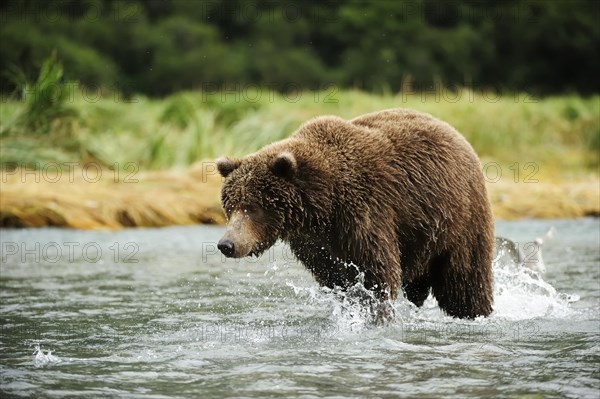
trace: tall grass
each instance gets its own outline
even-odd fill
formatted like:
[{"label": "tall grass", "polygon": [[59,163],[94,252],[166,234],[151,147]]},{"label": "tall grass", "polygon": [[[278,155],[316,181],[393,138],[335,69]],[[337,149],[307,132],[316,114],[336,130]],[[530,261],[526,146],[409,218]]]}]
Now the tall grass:
[{"label": "tall grass", "polygon": [[58,162],[63,163],[82,158],[84,154],[78,141],[70,134],[78,122],[79,110],[73,103],[73,97],[78,91],[77,82],[63,82],[63,69],[54,52],[43,64],[35,82],[29,82],[21,70],[14,69],[10,75],[20,89],[9,97],[3,97],[0,109],[0,162],[34,167],[44,162]]},{"label": "tall grass", "polygon": [[72,107],[69,100],[77,89],[77,84],[73,82],[63,82],[63,67],[57,59],[56,51],[52,56],[45,60],[40,70],[38,78],[35,82],[29,82],[21,71],[13,70],[12,77],[20,89],[19,94],[23,102],[22,106],[18,110],[0,130],[2,134],[8,133],[12,130],[18,130],[33,134],[49,133],[55,122],[68,120],[77,116],[76,109]]},{"label": "tall grass", "polygon": [[[425,111],[450,123],[465,135],[485,162],[494,161],[506,168],[516,163],[535,162],[543,173],[556,176],[598,172],[600,153],[600,95],[584,98],[575,95],[538,99],[523,93],[514,94],[476,93],[467,91],[432,93],[391,93],[379,95],[350,90],[342,92],[332,88],[325,91],[278,94],[268,88],[256,88],[238,93],[224,92],[182,92],[164,99],[152,99],[140,96],[125,100],[115,92],[91,101],[77,91],[73,97],[52,103],[13,99],[3,104],[1,128],[16,134],[4,134],[0,157],[2,163],[14,162],[31,166],[52,159],[61,162],[93,159],[112,167],[134,162],[142,169],[162,169],[183,168],[200,160],[211,159],[221,155],[243,156],[271,142],[288,136],[305,121],[318,115],[333,114],[348,118],[387,108],[404,107]],[[72,122],[69,137],[60,134],[60,121],[68,116]],[[61,69],[48,65],[41,75],[58,79]],[[3,121],[16,119],[19,123],[5,125]]]}]

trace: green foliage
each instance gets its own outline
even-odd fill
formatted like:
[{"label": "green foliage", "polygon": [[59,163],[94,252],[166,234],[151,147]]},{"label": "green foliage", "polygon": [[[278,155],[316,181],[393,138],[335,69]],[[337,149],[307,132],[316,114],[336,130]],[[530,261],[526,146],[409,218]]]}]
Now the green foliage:
[{"label": "green foliage", "polygon": [[62,65],[57,60],[56,52],[42,64],[36,83],[27,82],[21,71],[14,71],[13,78],[18,81],[21,88],[21,96],[23,100],[23,106],[8,125],[2,129],[3,133],[14,129],[36,134],[41,133],[48,134],[52,123],[56,121],[64,122],[71,118],[76,116],[76,110],[70,106],[77,84],[73,82],[62,83],[63,71]]},{"label": "green foliage", "polygon": [[181,129],[185,129],[190,123],[195,122],[195,109],[194,102],[189,93],[180,93],[169,98],[165,101],[166,103],[165,107],[160,117],[159,121],[162,123],[169,123]]},{"label": "green foliage", "polygon": [[[0,68],[2,72],[0,78],[0,87],[6,91],[17,88],[20,82],[14,82],[10,77],[9,71],[19,69],[26,80],[33,80],[45,61],[55,52],[59,55],[62,64],[67,72],[66,79],[80,82],[86,86],[95,85],[101,85],[111,87],[118,85],[118,69],[114,60],[94,48],[93,43],[82,42],[80,38],[86,36],[80,32],[71,31],[72,27],[62,18],[52,23],[39,16],[39,22],[29,20],[25,18],[8,19],[0,25],[0,37],[2,37],[2,46],[0,46]],[[80,22],[75,25],[88,27],[82,31],[91,30],[90,24]]]},{"label": "green foliage", "polygon": [[438,78],[448,87],[473,86],[475,90],[524,91],[545,95],[577,92],[588,95],[600,92],[600,80],[592,78],[600,68],[600,3],[596,0],[507,0],[500,2],[453,0],[367,1],[363,0],[283,2],[264,0],[227,0],[195,1],[89,0],[85,1],[30,0],[9,2],[0,6],[0,73],[0,91],[11,92],[16,86],[5,73],[17,66],[30,80],[55,48],[64,63],[67,80],[76,80],[85,86],[99,86],[129,94],[138,93],[161,96],[184,90],[204,89],[206,85],[223,89],[252,84],[272,87],[283,92],[292,84],[301,89],[319,90],[329,85],[379,92],[399,90],[403,81],[410,77],[415,90],[428,90]]},{"label": "green foliage", "polygon": [[[244,156],[272,142],[290,136],[304,121],[319,115],[334,114],[348,119],[369,112],[395,107],[413,108],[433,115],[452,124],[468,139],[484,162],[497,162],[505,170],[515,163],[522,165],[532,162],[539,166],[540,176],[551,178],[598,171],[600,156],[600,97],[563,96],[540,99],[525,93],[502,93],[441,90],[442,94],[422,92],[376,95],[358,91],[327,90],[320,92],[305,91],[292,98],[265,88],[257,88],[255,93],[247,93],[248,98],[261,98],[257,101],[245,101],[230,92],[181,92],[163,100],[156,100],[138,96],[126,102],[107,97],[91,102],[76,94],[72,105],[78,115],[69,134],[65,135],[60,129],[53,129],[47,134],[41,135],[32,130],[19,130],[19,134],[4,135],[0,148],[0,164],[15,163],[36,167],[45,162],[71,162],[93,160],[109,167],[124,168],[132,163],[141,169],[159,169],[184,168],[196,162],[224,155]],[[24,102],[13,99],[5,102],[0,112],[1,120],[12,120],[23,111]]]}]

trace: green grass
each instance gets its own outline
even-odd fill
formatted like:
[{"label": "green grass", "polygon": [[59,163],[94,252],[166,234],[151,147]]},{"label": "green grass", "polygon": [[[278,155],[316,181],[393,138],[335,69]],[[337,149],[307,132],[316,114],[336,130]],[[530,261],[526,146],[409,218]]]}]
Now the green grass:
[{"label": "green grass", "polygon": [[53,122],[65,122],[77,116],[75,109],[69,104],[71,95],[77,90],[77,83],[73,82],[62,83],[63,73],[63,67],[57,60],[57,56],[54,52],[42,65],[37,81],[32,83],[27,81],[22,71],[14,69],[10,75],[15,82],[21,89],[19,94],[23,101],[22,106],[17,108],[15,113],[7,115],[2,114],[2,125],[0,129],[0,134],[3,135],[11,130],[20,130],[35,134],[48,134],[54,127]]},{"label": "green grass", "polygon": [[440,91],[441,95],[415,93],[375,95],[353,90],[293,93],[281,95],[268,88],[219,93],[182,92],[163,99],[136,97],[126,101],[116,93],[106,93],[99,99],[88,94],[87,100],[78,89],[71,98],[60,98],[59,103],[34,106],[27,100],[3,99],[0,109],[0,129],[1,133],[0,164],[24,164],[35,167],[49,161],[74,162],[97,160],[109,166],[122,167],[132,161],[141,168],[157,170],[183,168],[195,162],[224,155],[243,156],[271,142],[287,137],[306,120],[319,115],[332,114],[350,118],[369,112],[395,107],[411,108],[429,113],[450,123],[467,137],[484,162],[499,162],[505,174],[516,161],[522,166],[529,161],[538,164],[541,175],[552,176],[598,173],[600,154],[600,95],[585,99],[575,95],[537,99],[523,93],[499,95],[483,93]]}]

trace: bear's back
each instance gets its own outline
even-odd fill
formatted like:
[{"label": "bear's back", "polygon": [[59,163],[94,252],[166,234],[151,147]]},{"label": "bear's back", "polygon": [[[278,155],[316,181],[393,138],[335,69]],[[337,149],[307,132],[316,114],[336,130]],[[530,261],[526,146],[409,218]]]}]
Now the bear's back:
[{"label": "bear's back", "polygon": [[438,150],[443,148],[446,143],[455,149],[461,148],[476,158],[475,153],[471,146],[462,135],[447,123],[428,114],[409,109],[395,108],[371,113],[360,116],[349,121],[349,122],[358,127],[377,130],[391,140],[394,146],[401,149],[416,144],[418,145],[422,143],[434,145]]},{"label": "bear's back", "polygon": [[472,147],[462,135],[449,124],[430,115],[409,109],[396,108],[384,110],[363,115],[348,121],[336,116],[321,116],[306,122],[291,139],[298,139],[306,144],[313,152],[318,151],[322,158],[334,159],[338,160],[337,165],[343,168],[346,174],[350,171],[342,164],[347,163],[355,168],[359,165],[371,165],[371,171],[381,171],[390,167],[403,170],[411,174],[420,171],[430,176],[430,180],[437,180],[442,172],[456,181],[459,176],[471,178],[475,172],[476,181],[480,165],[479,160]]}]

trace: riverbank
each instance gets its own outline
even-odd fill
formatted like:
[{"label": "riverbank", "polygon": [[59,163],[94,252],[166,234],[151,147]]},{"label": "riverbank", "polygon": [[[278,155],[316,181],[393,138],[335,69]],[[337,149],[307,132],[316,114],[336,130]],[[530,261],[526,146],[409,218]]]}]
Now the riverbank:
[{"label": "riverbank", "polygon": [[125,227],[151,227],[205,223],[212,224],[225,223],[219,201],[219,192],[221,181],[214,168],[209,171],[202,167],[207,165],[200,163],[184,171],[144,172],[101,169],[96,166],[57,172],[57,170],[37,171],[19,169],[9,172],[2,172],[2,183],[0,191],[0,227],[33,227],[54,226],[87,229],[117,229]]},{"label": "riverbank", "polygon": [[[218,92],[181,92],[160,100],[136,95],[127,100],[102,95],[94,102],[78,91],[60,104],[38,104],[44,96],[5,99],[0,110],[0,226],[59,226],[90,229],[224,222],[219,201],[220,179],[213,162],[203,162],[223,155],[244,156],[268,144],[290,136],[302,123],[318,115],[331,114],[347,118],[392,107],[411,108],[432,114],[456,127],[473,146],[483,165],[495,217],[506,220],[526,218],[570,218],[600,214],[599,186],[600,122],[597,111],[600,104],[600,96],[581,97],[577,95],[539,98],[526,93],[498,93],[440,89],[434,93],[403,92],[375,94],[333,87],[319,92],[278,93],[265,91],[259,87],[242,93]],[[38,106],[48,107],[40,113]]]},{"label": "riverbank", "polygon": [[[199,162],[182,171],[149,171],[145,172],[103,169],[96,165],[64,171],[48,168],[39,171],[20,169],[1,172],[0,205],[0,227],[38,227],[53,226],[84,229],[118,229],[128,227],[155,227],[172,225],[207,224],[221,224],[225,222],[219,200],[219,192],[222,181],[212,162]],[[510,220],[532,218],[574,218],[586,216],[600,216],[600,178],[590,175],[567,180],[555,181],[541,180],[528,182],[505,179],[487,182],[488,192],[496,220]]]}]

